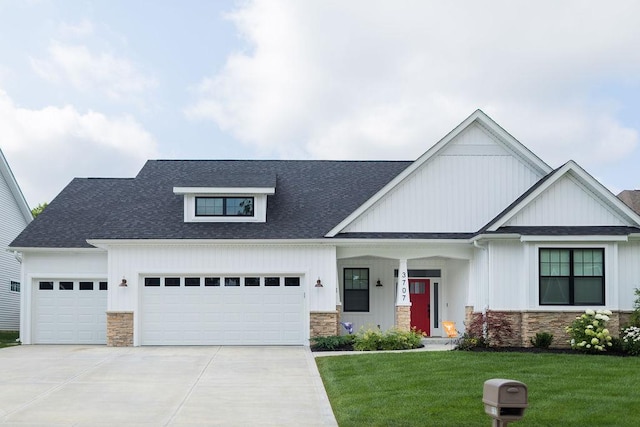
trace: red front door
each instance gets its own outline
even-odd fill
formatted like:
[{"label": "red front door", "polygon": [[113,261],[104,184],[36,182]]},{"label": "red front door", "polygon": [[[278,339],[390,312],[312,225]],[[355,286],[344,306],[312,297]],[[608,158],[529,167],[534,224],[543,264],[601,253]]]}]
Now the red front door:
[{"label": "red front door", "polygon": [[415,327],[423,332],[428,336],[430,336],[430,279],[409,279],[409,288],[411,304],[411,328]]}]

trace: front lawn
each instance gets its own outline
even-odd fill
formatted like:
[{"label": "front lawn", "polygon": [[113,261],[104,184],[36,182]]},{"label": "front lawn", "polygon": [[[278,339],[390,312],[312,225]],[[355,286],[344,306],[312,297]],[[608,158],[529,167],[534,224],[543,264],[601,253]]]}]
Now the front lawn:
[{"label": "front lawn", "polygon": [[15,341],[17,340],[19,336],[19,332],[15,331],[0,331],[0,348],[17,345],[19,344]]},{"label": "front lawn", "polygon": [[339,425],[344,426],[490,426],[490,417],[484,413],[482,401],[483,382],[492,378],[506,378],[523,382],[528,386],[529,406],[522,421],[514,422],[513,426],[637,426],[640,419],[640,406],[638,402],[638,390],[640,386],[640,357],[625,357],[573,354],[485,353],[449,351],[319,357],[316,361]]}]

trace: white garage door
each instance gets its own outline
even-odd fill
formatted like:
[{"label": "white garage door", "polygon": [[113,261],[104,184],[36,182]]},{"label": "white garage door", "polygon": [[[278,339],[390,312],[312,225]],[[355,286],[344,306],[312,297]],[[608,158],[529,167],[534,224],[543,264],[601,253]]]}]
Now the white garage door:
[{"label": "white garage door", "polygon": [[35,281],[33,291],[33,342],[37,344],[106,344],[107,281],[95,280],[51,280],[47,281]]},{"label": "white garage door", "polygon": [[302,345],[304,337],[304,295],[298,277],[253,276],[249,277],[147,277],[143,279],[141,321],[141,344],[146,345]]}]

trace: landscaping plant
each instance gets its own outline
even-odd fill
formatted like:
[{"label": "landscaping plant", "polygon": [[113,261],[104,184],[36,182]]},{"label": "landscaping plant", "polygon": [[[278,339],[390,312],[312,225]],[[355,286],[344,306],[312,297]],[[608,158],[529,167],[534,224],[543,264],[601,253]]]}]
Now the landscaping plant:
[{"label": "landscaping plant", "polygon": [[611,313],[609,310],[599,310],[595,311],[588,309],[580,316],[576,317],[572,324],[565,329],[571,338],[570,340],[571,348],[579,351],[595,353],[603,351],[612,346],[612,338],[606,326],[608,320]]},{"label": "landscaping plant", "polygon": [[534,338],[530,338],[530,342],[533,347],[545,349],[549,348],[553,340],[553,334],[546,332],[537,332]]},{"label": "landscaping plant", "polygon": [[422,344],[422,332],[414,328],[409,331],[403,331],[393,328],[385,332],[378,329],[364,329],[358,332],[355,336],[353,346],[354,350],[361,351],[388,350],[398,350],[419,348]]},{"label": "landscaping plant", "polygon": [[314,337],[310,339],[311,343],[311,349],[319,351],[351,350],[353,345],[354,337],[353,335],[332,335],[334,336]]},{"label": "landscaping plant", "polygon": [[507,314],[505,313],[488,310],[484,313],[479,313],[474,315],[469,325],[467,325],[467,331],[469,338],[476,340],[478,346],[503,346],[516,337]]}]

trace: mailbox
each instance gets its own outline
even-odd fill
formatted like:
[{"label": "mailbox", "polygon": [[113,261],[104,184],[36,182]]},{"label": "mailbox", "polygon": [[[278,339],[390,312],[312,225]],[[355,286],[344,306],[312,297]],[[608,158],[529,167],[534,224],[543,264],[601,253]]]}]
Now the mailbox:
[{"label": "mailbox", "polygon": [[496,420],[505,423],[493,425],[506,425],[507,422],[520,420],[523,416],[525,410],[528,406],[528,395],[527,386],[523,383],[518,381],[505,379],[491,379],[484,382],[483,391],[483,402],[485,406],[485,412]]}]

